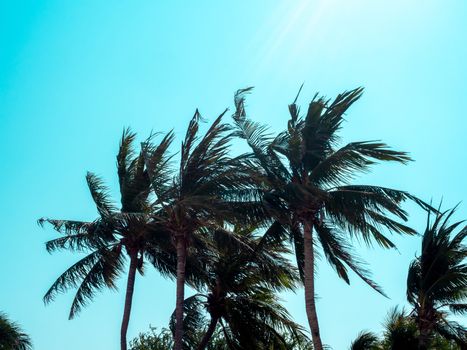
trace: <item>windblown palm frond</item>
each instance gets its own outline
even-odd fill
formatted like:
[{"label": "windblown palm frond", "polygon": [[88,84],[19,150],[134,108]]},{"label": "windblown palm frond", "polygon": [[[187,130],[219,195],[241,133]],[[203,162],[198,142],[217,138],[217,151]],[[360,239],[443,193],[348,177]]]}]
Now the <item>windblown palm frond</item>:
[{"label": "windblown palm frond", "polygon": [[57,294],[65,292],[71,288],[78,288],[77,293],[74,299],[70,313],[70,319],[91,299],[96,291],[106,287],[116,289],[115,282],[116,278],[122,273],[123,267],[123,259],[118,246],[113,247],[110,251],[107,247],[103,247],[91,253],[73,265],[62,274],[52,285],[44,296],[44,302],[48,303],[54,300]]}]

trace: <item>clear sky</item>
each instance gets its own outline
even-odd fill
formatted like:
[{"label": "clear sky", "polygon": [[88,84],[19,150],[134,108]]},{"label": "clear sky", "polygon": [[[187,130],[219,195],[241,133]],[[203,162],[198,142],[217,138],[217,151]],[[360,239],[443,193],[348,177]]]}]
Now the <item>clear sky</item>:
[{"label": "clear sky", "polygon": [[[227,107],[231,107],[234,90],[254,84],[255,90],[248,100],[250,116],[278,130],[285,127],[288,116],[287,105],[292,101],[301,83],[306,82],[299,101],[304,107],[317,91],[331,97],[344,90],[364,85],[366,93],[350,111],[343,132],[344,140],[382,139],[397,149],[409,151],[416,161],[407,166],[381,166],[358,181],[408,190],[425,199],[443,200],[447,208],[467,198],[466,174],[467,88],[467,2],[461,0],[315,1],[104,1],[41,1],[1,0],[0,5],[0,145],[2,152],[0,191],[0,308],[20,323],[31,336],[37,350],[117,349],[124,294],[122,290],[101,292],[76,320],[66,320],[73,293],[64,294],[46,308],[40,299],[55,278],[79,257],[66,253],[50,256],[44,249],[44,241],[56,236],[51,229],[40,229],[35,222],[41,216],[74,219],[92,219],[97,215],[86,188],[84,176],[88,169],[104,176],[117,196],[115,157],[122,128],[130,125],[143,139],[152,131],[175,129],[179,141],[196,107],[210,120]],[[323,261],[319,266],[317,289],[319,296],[318,309],[324,342],[338,350],[347,348],[351,339],[362,329],[380,330],[382,320],[390,307],[404,304],[406,270],[420,243],[418,238],[395,238],[400,251],[358,249],[391,299],[382,298],[354,276],[348,288]],[[151,270],[142,278],[138,277],[129,332],[130,338],[152,326],[165,326],[174,307],[175,285]],[[306,325],[302,291],[283,297],[296,320]],[[411,226],[424,228],[424,213],[410,205]],[[460,206],[456,219],[467,218],[467,202]]]}]

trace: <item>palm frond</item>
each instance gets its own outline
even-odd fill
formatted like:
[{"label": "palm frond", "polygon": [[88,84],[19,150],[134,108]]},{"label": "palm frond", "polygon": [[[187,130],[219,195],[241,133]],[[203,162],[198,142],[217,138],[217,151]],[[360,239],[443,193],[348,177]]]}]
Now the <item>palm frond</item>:
[{"label": "palm frond", "polygon": [[384,296],[386,296],[381,287],[372,280],[370,276],[370,272],[364,267],[362,262],[358,260],[358,258],[355,253],[350,250],[350,246],[346,242],[346,240],[343,234],[339,232],[336,228],[332,228],[324,222],[314,226],[318,237],[326,257],[331,265],[336,271],[340,278],[342,278],[346,283],[350,283],[345,264],[358,276],[373,289]]},{"label": "palm frond", "polygon": [[356,142],[350,143],[329,155],[316,165],[312,170],[309,180],[319,186],[338,186],[343,184],[356,177],[357,173],[366,173],[372,165],[377,161],[394,161],[402,163],[406,163],[412,159],[406,153],[392,150],[384,143],[373,141],[367,141],[365,142]]},{"label": "palm frond", "polygon": [[199,122],[203,120],[197,108],[195,113],[190,121],[185,137],[184,141],[182,142],[181,151],[180,170],[185,169],[187,165],[189,159],[189,155],[190,155],[195,144],[198,138]]},{"label": "palm frond", "polygon": [[85,303],[92,298],[95,292],[105,286],[115,288],[114,282],[123,269],[123,261],[120,252],[120,248],[117,246],[110,249],[106,247],[97,250],[80,260],[69,268],[56,280],[45,294],[43,299],[46,304],[53,301],[57,294],[63,293],[72,288],[78,288],[70,313],[72,319]]},{"label": "palm frond", "polygon": [[257,161],[259,166],[265,173],[270,181],[276,182],[291,178],[288,171],[277,156],[271,150],[275,148],[276,144],[273,140],[272,134],[268,130],[268,126],[260,124],[249,119],[247,116],[244,104],[245,98],[245,94],[250,92],[251,88],[238,90],[234,99],[236,110],[232,117],[236,128],[233,135],[237,137],[245,140],[252,150],[253,159]]},{"label": "palm frond", "polygon": [[[95,293],[105,287],[113,289],[116,289],[115,281],[123,271],[124,261],[120,246],[115,246],[110,249],[101,249],[97,255],[98,259],[92,265],[88,264],[86,267],[83,263],[77,270],[74,277],[72,272],[68,274],[60,277],[60,281],[56,287],[58,291],[71,285],[78,285],[73,279],[77,277],[83,278],[79,284],[77,291],[73,300],[69,315],[69,319],[73,319],[90,300],[94,297]],[[50,290],[43,299],[46,300],[50,291]],[[63,277],[63,284],[59,283],[62,281]],[[52,289],[52,295],[54,293]]]},{"label": "palm frond", "polygon": [[467,313],[467,303],[465,303],[453,304],[455,303],[449,305],[449,307],[450,311],[454,314],[462,315],[466,315]]},{"label": "palm frond", "polygon": [[467,345],[467,331],[464,326],[456,322],[452,321],[447,321],[445,322],[441,322],[436,324],[435,328],[436,332],[446,339],[451,340],[458,344],[459,346],[466,347]]},{"label": "palm frond", "polygon": [[174,157],[167,152],[175,137],[173,131],[169,131],[162,139],[159,144],[155,145],[152,142],[154,135],[150,136],[142,145],[142,151],[152,187],[160,202],[166,202],[166,196],[169,186],[169,181],[172,175],[172,170],[170,166],[170,161]]},{"label": "palm frond", "polygon": [[361,87],[338,95],[334,101],[330,103],[321,97],[313,99],[309,106],[302,128],[303,142],[302,161],[305,169],[310,170],[317,166],[326,156],[332,152],[332,147],[338,140],[336,133],[339,129],[343,121],[343,116],[353,103],[359,99],[363,91]]},{"label": "palm frond", "polygon": [[[184,300],[184,310],[183,327],[184,331],[183,344],[183,348],[187,350],[190,349],[194,349],[197,347],[199,340],[199,331],[203,328],[206,321],[204,314],[202,313],[203,299],[202,294],[196,294]],[[175,311],[171,314],[169,327],[174,335],[175,333]]]},{"label": "palm frond", "polygon": [[404,221],[408,220],[408,214],[400,206],[403,201],[408,200],[416,201],[416,203],[423,206],[427,209],[432,207],[419,199],[404,191],[400,191],[383,187],[355,185],[356,186],[344,186],[338,187],[328,193],[329,197],[324,204],[325,206],[326,216],[343,229],[347,230],[353,235],[360,235],[368,245],[372,240],[376,241],[380,245],[387,248],[393,247],[392,243],[381,231],[381,229],[387,229],[391,232],[402,234],[416,234],[415,230],[389,217],[388,213]]},{"label": "palm frond", "polygon": [[56,231],[63,234],[70,235],[78,234],[82,233],[86,233],[92,225],[92,222],[79,221],[69,220],[61,220],[45,218],[39,218],[38,223],[42,228],[45,223],[51,224]]},{"label": "palm frond", "polygon": [[118,175],[120,187],[120,192],[125,194],[127,183],[127,170],[133,158],[134,154],[133,145],[136,138],[136,133],[132,132],[130,128],[126,128],[123,132],[119,147],[119,151],[117,155],[117,161]]},{"label": "palm frond", "polygon": [[115,206],[110,198],[109,189],[105,186],[103,181],[100,177],[96,175],[89,171],[86,176],[86,180],[92,197],[99,213],[103,217],[109,216],[116,211]]}]

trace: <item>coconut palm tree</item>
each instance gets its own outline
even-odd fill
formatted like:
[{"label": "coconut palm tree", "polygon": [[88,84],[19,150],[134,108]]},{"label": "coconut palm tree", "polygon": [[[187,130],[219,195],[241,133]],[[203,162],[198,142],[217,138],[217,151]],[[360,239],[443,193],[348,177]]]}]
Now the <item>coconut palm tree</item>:
[{"label": "coconut palm tree", "polygon": [[201,116],[197,110],[190,122],[183,142],[181,147],[179,168],[175,177],[169,180],[159,176],[159,171],[156,162],[159,158],[151,142],[146,142],[143,146],[147,168],[155,195],[155,199],[152,205],[154,212],[154,218],[170,232],[177,256],[175,350],[181,350],[183,334],[183,314],[185,279],[188,258],[190,254],[196,256],[195,251],[202,251],[203,247],[207,247],[206,229],[220,228],[224,222],[237,223],[250,217],[256,215],[254,210],[248,211],[244,209],[253,208],[247,204],[240,208],[238,200],[252,192],[254,180],[250,175],[246,160],[241,157],[233,158],[229,156],[229,144],[232,138],[230,127],[222,121],[223,113],[214,121],[202,137],[199,131]]},{"label": "coconut palm tree", "polygon": [[[43,298],[46,304],[54,299],[57,294],[72,288],[77,288],[69,315],[70,320],[92,299],[96,291],[105,287],[115,289],[117,280],[124,271],[125,261],[128,257],[129,263],[124,310],[121,328],[121,350],[127,350],[126,336],[130,317],[136,272],[143,274],[144,259],[148,260],[164,275],[175,274],[175,255],[171,253],[170,236],[163,228],[152,220],[152,210],[149,200],[150,184],[142,153],[134,153],[134,143],[136,134],[127,129],[123,133],[117,157],[118,176],[120,188],[121,208],[117,209],[100,177],[88,171],[86,177],[87,183],[99,215],[96,220],[88,222],[84,221],[60,220],[45,218],[39,220],[40,224],[48,223],[65,236],[46,242],[46,248],[49,253],[58,250],[82,251],[88,254],[64,272],[52,285]],[[173,138],[173,133],[169,132],[156,147],[160,159],[156,165],[161,177],[168,175],[166,169],[170,157],[167,152]]]},{"label": "coconut palm tree", "polygon": [[458,345],[467,349],[467,330],[461,325],[448,319],[450,313],[460,315],[467,315],[467,245],[463,242],[467,236],[467,225],[454,234],[462,226],[463,222],[450,223],[449,221],[456,209],[437,214],[432,222],[429,214],[427,225],[423,236],[421,254],[410,264],[407,280],[407,297],[409,302],[413,307],[412,315],[415,319],[419,330],[418,341],[418,348],[422,350],[429,349],[430,339],[435,333],[447,339],[455,341]]},{"label": "coconut palm tree", "polygon": [[5,314],[0,312],[0,349],[5,350],[32,350],[32,343],[30,337],[22,331],[22,329],[15,323],[9,320]]},{"label": "coconut palm tree", "polygon": [[400,206],[404,200],[411,199],[425,207],[424,203],[406,192],[377,186],[348,185],[356,174],[368,171],[375,162],[391,161],[406,164],[410,159],[407,153],[392,150],[383,143],[375,141],[353,142],[338,148],[338,132],[342,124],[344,115],[353,103],[359,99],[363,90],[360,88],[340,94],[332,101],[316,97],[311,101],[306,115],[302,118],[295,101],[289,106],[290,116],[286,130],[273,137],[268,133],[267,128],[247,118],[244,106],[244,97],[252,88],[237,91],[235,98],[236,111],[233,117],[237,128],[236,135],[246,140],[252,150],[252,156],[258,168],[262,170],[266,189],[263,196],[264,203],[277,221],[288,227],[290,238],[295,247],[298,265],[304,279],[306,310],[315,350],[323,350],[316,311],[314,274],[315,258],[315,247],[320,245],[328,261],[342,279],[349,283],[348,267],[379,293],[383,293],[380,287],[370,279],[368,271],[360,264],[359,260],[351,250],[351,238],[358,237],[367,243],[374,241],[386,248],[395,247],[382,230],[387,229],[397,233],[415,234],[413,230],[396,219],[407,221],[407,214]]},{"label": "coconut palm tree", "polygon": [[[291,341],[302,343],[307,340],[300,326],[293,322],[287,312],[280,304],[274,292],[294,290],[300,280],[296,270],[283,255],[289,253],[281,241],[271,239],[267,234],[258,238],[250,228],[237,230],[237,236],[242,238],[241,242],[231,238],[219,230],[214,231],[212,235],[213,248],[207,252],[205,274],[202,278],[205,282],[203,290],[185,300],[186,321],[187,332],[194,335],[205,323],[204,313],[209,316],[209,323],[203,338],[197,343],[193,343],[191,338],[196,341],[196,337],[185,337],[184,342],[187,349],[205,350],[216,329],[221,329],[228,344],[231,349],[272,349],[285,348]],[[270,230],[280,229],[276,226],[271,226]],[[285,335],[291,335],[289,340]]]}]

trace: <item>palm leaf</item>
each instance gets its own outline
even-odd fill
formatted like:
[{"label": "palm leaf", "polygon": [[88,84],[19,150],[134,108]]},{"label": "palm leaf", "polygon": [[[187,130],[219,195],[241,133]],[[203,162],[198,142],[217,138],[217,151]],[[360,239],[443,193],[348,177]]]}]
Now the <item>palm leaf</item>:
[{"label": "palm leaf", "polygon": [[314,226],[316,230],[318,238],[320,242],[326,257],[331,265],[336,271],[339,277],[343,279],[348,284],[350,283],[345,264],[358,276],[373,289],[384,296],[386,296],[381,287],[372,280],[369,272],[358,259],[355,254],[355,253],[350,250],[350,246],[346,244],[346,240],[343,234],[338,232],[336,228],[332,228],[324,222]]},{"label": "palm leaf", "polygon": [[96,205],[98,211],[101,216],[110,216],[116,209],[110,198],[109,190],[104,184],[103,180],[95,174],[88,172],[86,176],[86,180],[93,199]]},{"label": "palm leaf", "polygon": [[329,185],[338,186],[354,178],[359,173],[364,173],[368,171],[371,165],[375,164],[374,160],[385,161],[393,161],[405,163],[412,159],[404,152],[392,151],[388,146],[383,143],[372,141],[365,142],[356,142],[350,143],[331,154],[314,167],[310,176],[310,180],[318,186]]},{"label": "palm leaf", "polygon": [[[122,247],[116,246],[109,249],[103,249],[99,251],[98,258],[93,265],[82,266],[79,274],[84,277],[78,287],[77,291],[73,300],[69,315],[69,319],[73,319],[81,310],[93,297],[95,293],[105,287],[113,289],[116,289],[115,281],[123,271],[124,262],[123,257],[120,253]],[[62,287],[66,287],[65,283]]]}]

